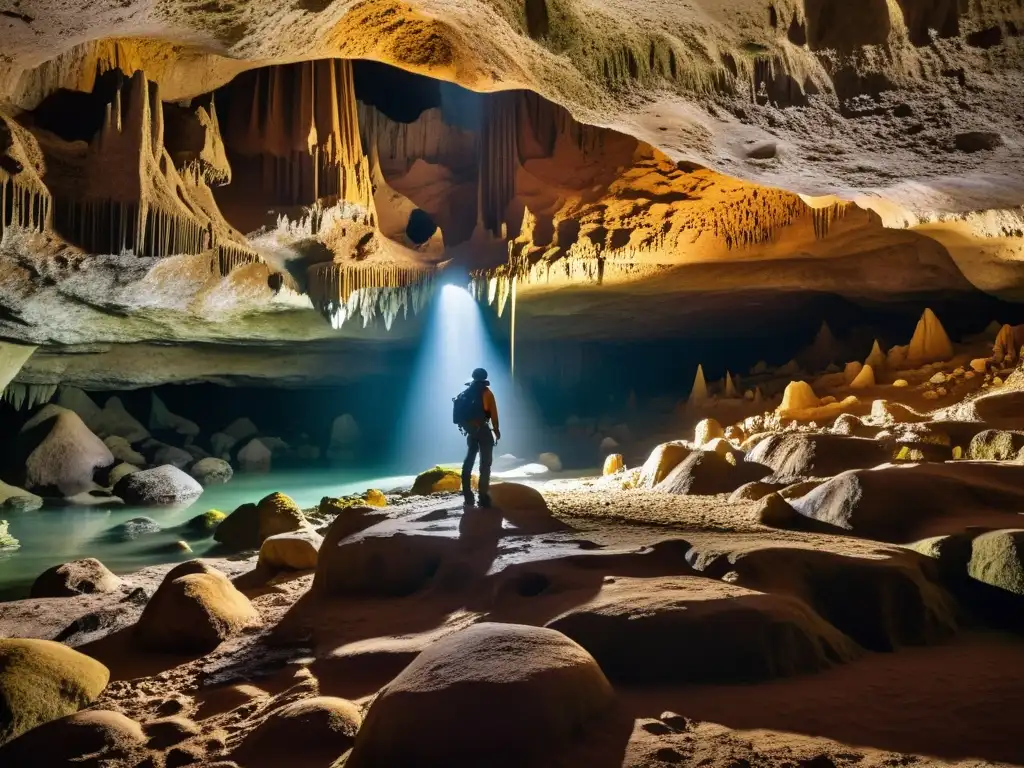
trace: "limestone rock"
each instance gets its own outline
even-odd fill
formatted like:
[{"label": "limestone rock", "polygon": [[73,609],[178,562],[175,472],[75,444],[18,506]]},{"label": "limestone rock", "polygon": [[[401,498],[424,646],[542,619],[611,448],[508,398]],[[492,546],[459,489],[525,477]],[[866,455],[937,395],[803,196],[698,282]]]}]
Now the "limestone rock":
[{"label": "limestone rock", "polygon": [[136,451],[126,439],[117,435],[112,435],[105,438],[103,441],[117,461],[139,466],[146,464],[146,459],[140,452]]},{"label": "limestone rock", "polygon": [[196,560],[181,564],[170,571],[146,606],[134,630],[134,637],[139,646],[148,650],[175,653],[208,653],[228,637],[246,628],[259,625],[260,617],[246,597],[236,589],[223,573]]},{"label": "limestone rock", "polygon": [[549,629],[508,624],[481,623],[435,641],[380,692],[368,711],[346,768],[411,765],[527,765],[542,756],[550,763],[561,747],[598,723],[612,705],[614,693],[597,663],[586,651],[560,633]]},{"label": "limestone rock", "polygon": [[886,364],[889,369],[894,370],[903,368],[908,362],[908,346],[897,345],[890,348],[886,357]]},{"label": "limestone rock", "polygon": [[984,430],[973,437],[968,449],[968,458],[978,460],[1011,461],[1024,462],[1024,432],[1018,431],[992,430]]},{"label": "limestone rock", "polygon": [[[28,639],[0,639],[0,746],[42,724],[76,712],[93,701],[105,687],[109,678],[109,670],[97,661],[62,644],[46,640]],[[16,765],[20,763],[5,761],[4,765]]]},{"label": "limestone rock", "polygon": [[259,537],[260,514],[256,504],[246,503],[237,508],[217,525],[214,531],[214,539],[230,549],[239,550],[259,548],[263,540]]},{"label": "limestone rock", "polygon": [[151,436],[148,430],[127,411],[119,397],[112,397],[107,400],[98,418],[96,433],[101,437],[107,437],[113,435],[119,436],[134,444]]},{"label": "limestone rock", "polygon": [[929,383],[938,385],[946,383],[948,379],[947,375],[940,371],[934,374],[929,380]]},{"label": "limestone rock", "polygon": [[801,381],[791,381],[785,389],[782,402],[776,411],[779,415],[784,417],[789,413],[819,407],[820,400],[808,383]]},{"label": "limestone rock", "polygon": [[0,551],[6,551],[20,548],[20,541],[14,537],[9,532],[9,524],[7,520],[0,520]]},{"label": "limestone rock", "polygon": [[925,309],[917,325],[907,351],[906,362],[911,365],[917,366],[932,362],[945,361],[950,360],[954,354],[952,343],[938,319],[931,309]]},{"label": "limestone rock", "polygon": [[213,455],[226,460],[230,455],[230,451],[239,440],[223,432],[218,432],[211,435],[210,440],[210,449]]},{"label": "limestone rock", "polygon": [[970,366],[974,372],[982,374],[986,372],[989,361],[984,358],[971,359]]},{"label": "limestone rock", "polygon": [[746,501],[757,501],[774,492],[779,488],[777,484],[761,481],[751,481],[737,488],[731,495],[729,499],[729,503],[738,503]]},{"label": "limestone rock", "polygon": [[187,740],[202,733],[201,727],[195,722],[184,717],[172,716],[146,722],[143,728],[148,741],[147,746],[151,749],[163,750]]},{"label": "limestone rock", "polygon": [[671,682],[702,683],[748,682],[820,671],[862,655],[856,645],[799,600],[787,595],[765,594],[712,579],[686,576],[648,579],[617,578],[613,584],[603,586],[598,596],[547,623],[587,649],[610,679],[631,685]]},{"label": "limestone rock", "polygon": [[702,447],[714,439],[724,437],[724,431],[719,422],[712,418],[705,418],[698,423],[695,429],[694,445],[698,447]]},{"label": "limestone rock", "polygon": [[863,364],[857,361],[853,361],[846,364],[844,369],[843,376],[845,382],[848,386],[857,378],[864,368]]},{"label": "limestone rock", "polygon": [[259,438],[253,438],[236,454],[240,470],[244,472],[255,473],[266,473],[270,471],[272,460],[272,452]]},{"label": "limestone rock", "polygon": [[184,524],[183,528],[189,532],[197,536],[204,537],[211,536],[219,526],[227,517],[223,512],[215,509],[211,509],[192,518]]},{"label": "limestone rock", "polygon": [[641,469],[638,485],[639,488],[650,489],[664,480],[675,467],[692,453],[693,449],[688,445],[681,442],[673,442],[660,445],[654,449]]},{"label": "limestone rock", "polygon": [[928,416],[920,413],[907,406],[900,403],[880,399],[872,402],[871,417],[876,423],[887,424],[907,424],[924,422],[928,420]]},{"label": "limestone rock", "polygon": [[538,456],[538,463],[542,465],[552,472],[560,472],[562,469],[562,463],[560,458],[557,454],[550,452],[542,453]]},{"label": "limestone rock", "polygon": [[886,354],[882,351],[879,341],[876,339],[868,356],[864,362],[865,365],[870,366],[877,371],[884,369],[887,362]]},{"label": "limestone rock", "polygon": [[120,479],[114,487],[114,493],[130,504],[161,506],[184,504],[192,502],[202,494],[202,486],[186,473],[175,467],[167,465],[126,475]]},{"label": "limestone rock", "polygon": [[788,528],[798,521],[800,516],[780,493],[771,492],[762,498],[757,508],[757,519],[763,525],[775,528]]},{"label": "limestone rock", "polygon": [[227,483],[233,477],[233,470],[228,462],[218,458],[211,458],[199,459],[189,470],[189,474],[204,487]]},{"label": "limestone rock", "polygon": [[457,492],[461,490],[461,474],[458,470],[443,468],[438,466],[419,474],[415,479],[411,491],[412,495],[428,495],[435,493]]},{"label": "limestone rock", "polygon": [[286,765],[290,764],[329,765],[351,748],[362,723],[360,708],[348,700],[332,697],[316,696],[286,704],[273,710],[259,726],[247,735],[232,756],[240,765]]},{"label": "limestone rock", "polygon": [[747,455],[746,460],[770,468],[778,480],[797,480],[805,478],[833,476],[852,467],[872,467],[884,463],[887,459],[885,447],[870,439],[829,434],[784,433],[770,436],[756,445]]},{"label": "limestone rock", "polygon": [[968,565],[968,575],[977,580],[1014,594],[1024,595],[1024,529],[990,531],[979,535],[971,541],[971,553]]},{"label": "limestone rock", "polygon": [[140,467],[127,463],[119,463],[112,468],[107,475],[106,483],[109,487],[113,487],[124,477],[130,474],[141,471]]},{"label": "limestone rock", "polygon": [[30,594],[31,598],[60,597],[68,597],[81,594],[104,593],[117,591],[123,582],[99,561],[93,558],[86,558],[54,566],[46,570],[36,579],[31,588]]},{"label": "limestone rock", "polygon": [[155,533],[159,533],[163,529],[156,521],[147,517],[136,517],[114,526],[106,531],[105,538],[111,541],[123,543],[136,540]]},{"label": "limestone rock", "polygon": [[265,538],[260,546],[258,566],[274,571],[283,569],[298,570],[316,569],[318,554],[324,538],[310,528],[304,528],[293,532],[277,534]]},{"label": "limestone rock", "polygon": [[248,417],[243,417],[235,420],[221,431],[238,442],[254,436],[259,433],[255,424]]},{"label": "limestone rock", "polygon": [[730,399],[738,398],[738,389],[731,374],[728,370],[725,375],[724,390],[724,397]]},{"label": "limestone rock", "polygon": [[711,495],[723,493],[731,493],[745,483],[763,478],[769,471],[749,463],[742,463],[738,466],[719,454],[711,451],[694,451],[668,474],[654,489],[660,492],[681,495]]},{"label": "limestone rock", "polygon": [[19,473],[23,473],[25,490],[37,490],[69,496],[91,488],[96,470],[113,465],[114,458],[107,446],[88,429],[80,417],[72,411],[51,404],[46,406],[26,423],[15,440],[14,451]]},{"label": "limestone rock", "polygon": [[57,392],[56,405],[75,412],[93,433],[98,430],[102,410],[83,390],[74,387],[60,386]]},{"label": "limestone rock", "polygon": [[271,536],[300,530],[308,526],[308,522],[297,504],[287,495],[277,492],[264,497],[257,505],[258,519],[258,534],[260,542]]},{"label": "limestone rock", "polygon": [[860,371],[850,384],[850,388],[857,389],[869,388],[875,386],[875,380],[874,369],[869,365],[864,365]]},{"label": "limestone rock", "polygon": [[909,386],[909,382],[905,379],[901,378],[894,381],[892,385],[895,388],[905,388]]},{"label": "limestone rock", "polygon": [[145,736],[140,725],[119,712],[108,710],[86,710],[48,722],[24,734],[0,749],[0,764],[15,766],[35,766],[98,765],[117,764],[126,752],[145,744]]},{"label": "limestone rock", "polygon": [[624,469],[624,460],[622,454],[609,454],[606,458],[603,467],[602,474],[605,476],[616,474]]},{"label": "limestone rock", "polygon": [[566,525],[554,519],[542,494],[534,488],[519,483],[501,482],[490,485],[490,496],[493,507],[520,532],[535,535],[567,529]]},{"label": "limestone rock", "polygon": [[183,417],[172,413],[163,402],[155,393],[151,393],[151,405],[149,425],[150,430],[173,431],[181,436],[194,438],[199,435],[200,429],[197,424]]},{"label": "limestone rock", "polygon": [[0,509],[5,509],[21,511],[31,511],[36,510],[42,507],[44,503],[43,498],[20,488],[0,482]]},{"label": "limestone rock", "polygon": [[185,450],[151,438],[139,442],[139,448],[150,457],[150,464],[157,466],[170,465],[183,470],[195,461],[192,454]]}]

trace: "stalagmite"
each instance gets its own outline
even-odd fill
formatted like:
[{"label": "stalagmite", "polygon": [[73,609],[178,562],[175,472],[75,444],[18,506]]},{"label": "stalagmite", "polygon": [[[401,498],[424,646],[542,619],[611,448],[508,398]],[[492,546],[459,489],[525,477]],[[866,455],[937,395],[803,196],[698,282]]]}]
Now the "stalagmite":
[{"label": "stalagmite", "polygon": [[688,400],[688,404],[696,405],[700,405],[708,400],[708,390],[702,366],[699,363]]},{"label": "stalagmite", "polygon": [[786,413],[814,408],[820,406],[820,401],[809,384],[803,381],[792,381],[786,387],[781,405],[777,408],[777,413],[784,416]]},{"label": "stalagmite", "polygon": [[873,387],[876,382],[873,367],[870,365],[864,365],[858,374],[852,381],[849,386],[853,389],[859,389]]},{"label": "stalagmite", "polygon": [[726,398],[737,398],[738,396],[737,389],[730,372],[727,371],[725,378],[724,393]]},{"label": "stalagmite", "polygon": [[863,363],[869,365],[875,370],[882,370],[886,365],[886,355],[882,350],[879,342],[876,338],[870,353]]},{"label": "stalagmite", "polygon": [[906,363],[916,366],[932,362],[951,360],[954,353],[952,344],[942,325],[931,309],[925,309],[917,325],[907,350]]}]

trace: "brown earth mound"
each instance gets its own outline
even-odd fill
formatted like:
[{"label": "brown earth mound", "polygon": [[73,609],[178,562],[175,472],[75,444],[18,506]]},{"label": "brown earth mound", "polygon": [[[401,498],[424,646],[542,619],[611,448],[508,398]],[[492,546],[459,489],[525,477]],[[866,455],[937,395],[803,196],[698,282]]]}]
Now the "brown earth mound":
[{"label": "brown earth mound", "polygon": [[122,581],[99,561],[93,558],[85,558],[55,566],[43,572],[33,584],[30,593],[30,597],[67,597],[80,594],[89,594],[116,591],[121,585]]},{"label": "brown earth mound", "polygon": [[832,434],[777,434],[760,441],[747,455],[746,461],[767,466],[775,473],[773,479],[790,481],[810,477],[829,477],[851,469],[874,467],[890,459],[883,446],[873,440]]}]

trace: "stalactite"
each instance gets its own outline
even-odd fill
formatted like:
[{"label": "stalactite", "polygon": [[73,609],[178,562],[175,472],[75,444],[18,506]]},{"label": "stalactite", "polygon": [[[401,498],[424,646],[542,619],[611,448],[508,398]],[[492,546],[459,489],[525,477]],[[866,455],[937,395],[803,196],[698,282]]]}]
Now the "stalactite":
[{"label": "stalactite", "polygon": [[426,109],[413,123],[403,123],[392,120],[373,106],[359,103],[359,124],[362,143],[368,153],[375,145],[382,163],[398,163],[408,168],[418,159],[443,165],[450,169],[458,169],[472,164],[477,155],[477,137],[475,133],[445,123],[441,108]]},{"label": "stalactite", "polygon": [[364,327],[377,317],[382,317],[388,331],[400,312],[407,316],[410,309],[417,315],[422,308],[433,282],[433,271],[412,267],[401,267],[394,265],[363,265],[357,266],[329,263],[312,267],[307,271],[308,294],[314,305],[336,329],[357,315],[361,317]]},{"label": "stalactite", "polygon": [[503,227],[508,206],[515,194],[515,176],[518,163],[517,132],[517,108],[518,96],[514,93],[495,93],[487,95],[478,146],[479,167],[478,188],[478,220],[486,230],[499,237],[503,236]]},{"label": "stalactite", "polygon": [[54,384],[25,384],[18,382],[12,382],[3,390],[3,398],[16,410],[30,409],[49,402],[57,391],[58,385]]},{"label": "stalactite", "polygon": [[[604,147],[605,139],[609,134],[609,130],[580,123],[564,108],[531,91],[518,91],[519,111],[519,130],[530,130],[535,141],[545,157],[550,157],[554,152],[559,137],[565,137],[585,156],[599,151]],[[530,159],[521,153],[520,161]],[[527,142],[520,141],[519,145],[521,149]]]},{"label": "stalactite", "polygon": [[16,227],[41,232],[50,227],[53,201],[48,192],[21,183],[17,178],[13,178],[4,170],[0,168],[0,238],[9,227]]},{"label": "stalactite", "polygon": [[812,209],[813,225],[816,239],[821,240],[825,239],[828,235],[833,225],[845,216],[849,207],[847,203],[836,203],[820,208]]},{"label": "stalactite", "polygon": [[228,148],[242,155],[257,158],[261,166],[263,192],[281,205],[313,205],[319,200],[338,200],[358,204],[368,212],[368,221],[373,218],[373,203],[368,161],[364,152],[359,129],[359,112],[356,100],[351,60],[326,59],[269,67],[233,85],[236,104],[247,105],[248,109],[237,108],[226,122],[226,141]]}]

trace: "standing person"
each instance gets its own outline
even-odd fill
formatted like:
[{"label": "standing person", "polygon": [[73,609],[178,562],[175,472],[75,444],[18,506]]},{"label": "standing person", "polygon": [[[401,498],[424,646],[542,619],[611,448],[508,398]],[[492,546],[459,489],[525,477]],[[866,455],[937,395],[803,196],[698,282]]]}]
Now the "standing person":
[{"label": "standing person", "polygon": [[465,391],[453,399],[454,405],[453,421],[467,437],[467,453],[462,469],[462,490],[466,506],[473,506],[475,501],[471,485],[472,470],[478,454],[480,458],[479,487],[479,506],[485,508],[491,505],[488,491],[494,446],[500,438],[499,416],[495,398],[489,387],[488,372],[481,367],[473,371]]}]

